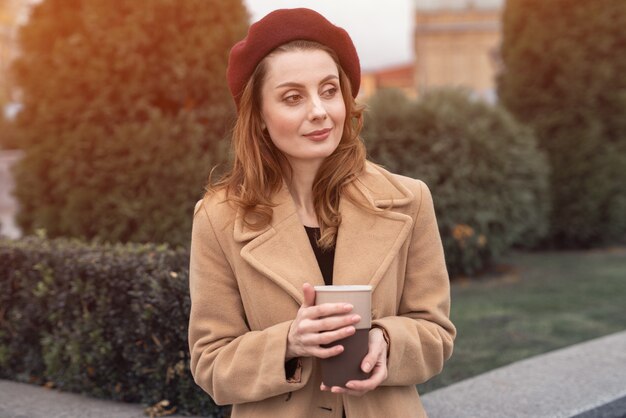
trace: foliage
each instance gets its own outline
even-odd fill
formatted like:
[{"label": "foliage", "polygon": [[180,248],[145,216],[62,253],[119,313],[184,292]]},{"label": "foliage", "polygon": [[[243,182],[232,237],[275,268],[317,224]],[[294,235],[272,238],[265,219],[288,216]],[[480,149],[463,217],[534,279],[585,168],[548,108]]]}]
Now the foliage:
[{"label": "foliage", "polygon": [[23,53],[14,65],[15,79],[22,92],[23,109],[18,116],[21,144],[27,155],[16,171],[16,193],[21,205],[19,224],[27,233],[43,226],[51,236],[72,236],[122,241],[188,243],[193,205],[201,195],[211,166],[225,159],[223,139],[232,120],[234,107],[225,83],[225,73],[229,47],[244,35],[247,24],[246,10],[240,1],[220,0],[139,0],[121,3],[104,0],[45,0],[34,7],[29,23],[20,32],[19,40]]},{"label": "foliage", "polygon": [[535,140],[531,132],[519,124],[504,110],[473,99],[464,90],[446,89],[428,93],[418,101],[411,102],[399,92],[385,90],[371,99],[363,133],[371,158],[397,173],[424,180],[432,191],[449,270],[452,275],[471,274],[487,268],[514,244],[527,247],[534,245],[544,235],[549,207],[547,199],[547,168],[545,157],[536,148]]},{"label": "foliage", "polygon": [[3,116],[1,106],[0,108],[0,150],[13,149],[17,148],[18,145],[17,134],[15,127],[15,123],[11,120],[8,119]]},{"label": "foliage", "polygon": [[626,2],[618,0],[601,0],[590,2],[571,0],[509,0],[504,11],[502,53],[503,71],[499,79],[498,91],[503,103],[520,120],[534,128],[541,148],[547,152],[552,169],[551,185],[554,208],[551,218],[551,242],[560,247],[586,247],[614,241],[626,242],[626,116],[626,56],[622,52],[626,43]]},{"label": "foliage", "polygon": [[190,374],[187,338],[187,323],[190,305],[188,294],[188,252],[155,245],[99,245],[61,239],[52,240],[30,237],[17,241],[0,240],[0,304],[2,311],[0,326],[0,377],[40,383],[51,382],[58,388],[116,400],[152,404],[167,399],[179,412],[215,414],[219,412],[208,395],[196,386]]},{"label": "foliage", "polygon": [[514,253],[505,259],[508,268],[495,276],[483,277],[479,280],[452,283],[451,318],[458,330],[453,356],[446,364],[442,373],[429,381],[418,386],[419,393],[424,393],[520,360],[626,329],[626,305],[623,301],[626,290],[626,248],[618,248],[610,250],[552,252]]}]

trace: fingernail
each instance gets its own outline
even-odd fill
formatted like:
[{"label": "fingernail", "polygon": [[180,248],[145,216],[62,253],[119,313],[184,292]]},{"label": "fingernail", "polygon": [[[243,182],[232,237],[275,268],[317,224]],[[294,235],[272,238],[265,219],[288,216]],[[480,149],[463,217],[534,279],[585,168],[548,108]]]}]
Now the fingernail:
[{"label": "fingernail", "polygon": [[361,317],[359,315],[355,315],[352,317],[352,321],[356,322],[360,321]]},{"label": "fingernail", "polygon": [[353,305],[349,304],[345,304],[344,307],[345,310],[349,311],[353,309]]},{"label": "fingernail", "polygon": [[370,370],[371,365],[370,364],[366,362],[365,364],[364,362],[364,370],[365,372],[369,372]]}]

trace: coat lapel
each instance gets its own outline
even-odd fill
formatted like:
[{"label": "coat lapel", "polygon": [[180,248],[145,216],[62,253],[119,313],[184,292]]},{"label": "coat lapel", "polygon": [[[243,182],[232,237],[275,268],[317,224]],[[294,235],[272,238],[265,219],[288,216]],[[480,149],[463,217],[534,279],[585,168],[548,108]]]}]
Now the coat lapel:
[{"label": "coat lapel", "polygon": [[[348,187],[348,193],[373,210],[367,212],[344,196],[340,202],[342,221],[338,232],[333,273],[333,283],[338,285],[353,284],[370,284],[375,288],[408,236],[412,225],[412,217],[392,210],[380,211],[391,204],[394,208],[408,204],[413,198],[412,193],[387,173],[368,163],[366,172]],[[241,256],[254,268],[273,281],[292,297],[298,304],[302,303],[302,285],[307,282],[313,285],[323,285],[324,283],[318,264],[303,226],[299,218],[288,190],[285,185],[275,198],[276,205],[273,209],[273,216],[270,225],[258,232],[246,228],[239,212],[235,221],[234,239],[239,242],[248,242],[241,248]]]},{"label": "coat lapel", "polygon": [[344,197],[340,203],[340,211],[342,219],[337,238],[333,276],[333,283],[338,285],[357,284],[369,284],[375,289],[394,258],[409,235],[412,225],[412,217],[393,210],[380,210],[391,205],[395,208],[408,204],[413,198],[412,193],[405,187],[373,165],[368,165],[368,170],[351,187],[350,192],[355,195],[359,194],[370,207],[381,211],[376,214],[366,211]]},{"label": "coat lapel", "polygon": [[323,285],[324,281],[312,248],[305,230],[297,214],[295,205],[285,185],[275,198],[276,205],[273,209],[273,216],[270,225],[261,231],[253,231],[245,227],[241,215],[236,215],[234,239],[240,242],[250,241],[241,250],[241,255],[250,265],[273,281],[296,300],[300,305],[303,301],[302,292],[302,285],[307,282],[313,285]]}]

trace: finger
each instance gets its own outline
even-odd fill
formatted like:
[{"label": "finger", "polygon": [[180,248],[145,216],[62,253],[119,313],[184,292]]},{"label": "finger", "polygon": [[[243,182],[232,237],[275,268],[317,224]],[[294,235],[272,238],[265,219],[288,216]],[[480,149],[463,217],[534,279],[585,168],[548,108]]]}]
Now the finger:
[{"label": "finger", "polygon": [[361,316],[357,315],[335,315],[322,318],[316,318],[312,317],[314,314],[314,308],[305,308],[301,314],[301,322],[303,325],[303,330],[313,333],[318,333],[320,332],[337,330],[343,327],[352,326],[359,322]]},{"label": "finger", "polygon": [[335,386],[331,387],[331,392],[337,394],[345,394],[351,396],[360,397],[369,391],[357,391],[341,387]]},{"label": "finger", "polygon": [[334,386],[330,388],[332,393],[340,394],[344,394],[348,392],[348,389],[337,386]]},{"label": "finger", "polygon": [[367,393],[369,391],[357,391],[345,388],[340,388],[344,390],[341,392],[334,392],[337,393],[342,393],[350,396],[357,397],[361,397]]},{"label": "finger", "polygon": [[344,347],[339,344],[328,348],[316,347],[309,350],[312,356],[323,359],[335,356],[340,354],[344,351]]},{"label": "finger", "polygon": [[384,380],[386,376],[386,366],[382,365],[378,365],[374,370],[372,374],[368,379],[362,380],[352,380],[346,383],[346,388],[350,390],[359,391],[368,391],[373,390],[379,386]]},{"label": "finger", "polygon": [[361,368],[364,372],[369,373],[373,369],[376,364],[378,359],[382,353],[381,348],[379,344],[374,344],[370,346],[370,350],[363,360],[361,364]]},{"label": "finger", "polygon": [[302,337],[304,343],[308,345],[327,345],[337,341],[341,340],[350,336],[354,334],[357,330],[352,326],[347,327],[343,328],[337,330],[324,332],[314,333],[310,333]]},{"label": "finger", "polygon": [[315,291],[313,286],[312,286],[308,283],[304,283],[302,288],[303,290],[303,297],[304,301],[303,302],[302,307],[310,307],[315,305]]},{"label": "finger", "polygon": [[330,387],[327,386],[322,383],[321,382],[320,389],[320,390],[324,391],[328,391],[334,393],[340,394],[341,393],[350,394],[356,396],[361,396],[365,393],[359,393],[352,391],[348,390],[348,389],[336,386]]},{"label": "finger", "polygon": [[361,318],[358,314],[348,314],[346,315],[335,315],[321,319],[319,319],[315,325],[319,327],[318,332],[320,331],[335,330],[340,328],[357,324]]},{"label": "finger", "polygon": [[348,313],[353,310],[353,305],[346,303],[324,303],[307,309],[307,316],[310,318],[322,318],[332,316],[340,315],[344,315]]},{"label": "finger", "polygon": [[375,389],[378,385],[376,381],[372,378],[364,380],[356,380],[350,381],[346,383],[346,388],[350,390],[359,391],[369,391]]},{"label": "finger", "polygon": [[[338,332],[337,336],[348,336],[353,334],[354,326],[356,323],[354,317],[346,316],[333,317],[320,320],[307,318],[306,309],[297,324],[296,327],[297,332],[301,335],[309,334],[309,338],[316,338],[327,332]],[[317,339],[313,340],[309,339],[307,343],[314,344],[321,344],[328,343],[335,340],[335,337],[326,341],[324,341]]]}]

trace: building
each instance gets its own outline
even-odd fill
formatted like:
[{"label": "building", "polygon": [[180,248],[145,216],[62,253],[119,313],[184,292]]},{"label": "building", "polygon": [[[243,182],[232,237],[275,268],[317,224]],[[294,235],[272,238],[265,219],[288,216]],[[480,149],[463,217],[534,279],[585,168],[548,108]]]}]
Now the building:
[{"label": "building", "polygon": [[15,184],[11,171],[11,167],[19,161],[23,155],[22,151],[14,150],[0,150],[0,237],[10,238],[15,239],[21,237],[21,232],[15,220],[18,210],[18,203],[12,194]]},{"label": "building", "polygon": [[364,98],[371,97],[378,89],[394,88],[403,91],[408,97],[415,98],[417,91],[415,87],[415,64],[411,62],[404,64],[386,68],[376,71],[365,72],[362,74],[361,85],[359,95]]},{"label": "building", "polygon": [[[364,74],[365,87],[363,97],[367,97],[379,89],[393,87],[399,88],[412,98],[430,89],[446,86],[462,86],[470,89],[486,99],[493,101],[496,97],[495,78],[498,68],[501,37],[501,16],[505,0],[414,0],[414,62],[410,65],[384,69]],[[406,74],[411,66],[413,72],[412,76]]]}]

